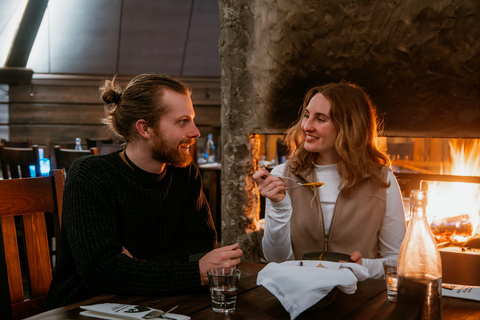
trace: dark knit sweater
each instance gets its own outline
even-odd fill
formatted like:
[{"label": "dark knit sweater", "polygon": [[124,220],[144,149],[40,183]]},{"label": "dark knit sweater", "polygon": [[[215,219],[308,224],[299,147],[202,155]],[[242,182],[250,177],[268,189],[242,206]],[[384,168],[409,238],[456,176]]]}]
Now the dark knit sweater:
[{"label": "dark knit sweater", "polygon": [[[192,164],[183,169],[167,165],[162,174],[152,174],[126,164],[116,152],[108,155],[90,156],[79,158],[69,170],[64,191],[60,256],[47,299],[47,308],[55,308],[104,293],[143,295],[157,295],[165,293],[191,291],[200,287],[200,278],[198,262],[189,262],[189,255],[210,251],[216,247],[216,233],[208,204],[202,190],[201,178],[197,167]],[[134,258],[121,254],[122,247],[126,248]]]}]

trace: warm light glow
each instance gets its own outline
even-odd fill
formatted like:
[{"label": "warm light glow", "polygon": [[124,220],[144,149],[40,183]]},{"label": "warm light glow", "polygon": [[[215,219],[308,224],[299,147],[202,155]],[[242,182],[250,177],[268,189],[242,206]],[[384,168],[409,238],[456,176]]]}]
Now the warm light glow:
[{"label": "warm light glow", "polygon": [[[435,233],[435,228],[445,230],[449,241],[457,244],[465,242],[478,232],[480,216],[480,184],[473,183],[429,182],[428,187],[428,199],[427,216],[428,220],[431,225],[438,242],[443,242],[446,237],[440,237]],[[441,174],[471,176],[480,176],[480,142],[477,140],[452,140],[450,143],[451,162],[443,166]]]}]

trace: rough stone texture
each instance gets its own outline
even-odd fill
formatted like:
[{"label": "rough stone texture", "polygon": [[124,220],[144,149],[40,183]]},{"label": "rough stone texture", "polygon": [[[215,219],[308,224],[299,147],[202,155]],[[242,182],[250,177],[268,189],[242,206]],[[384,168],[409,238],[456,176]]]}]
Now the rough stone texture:
[{"label": "rough stone texture", "polygon": [[222,144],[223,148],[221,185],[222,189],[222,245],[239,242],[244,253],[244,260],[256,262],[259,250],[250,244],[256,241],[257,235],[260,204],[259,194],[252,177],[253,173],[259,168],[258,159],[259,137],[251,134],[256,123],[255,109],[253,103],[252,94],[253,86],[251,74],[247,68],[248,56],[251,51],[250,35],[252,31],[252,14],[248,0],[232,0],[228,1],[220,1],[221,34],[220,43],[222,91],[222,110],[221,114],[222,130]]},{"label": "rough stone texture", "polygon": [[363,1],[341,0],[260,0],[251,2],[253,18],[252,46],[251,61],[247,66],[251,74],[256,107],[266,112],[259,114],[259,124],[256,132],[281,133],[296,117],[305,92],[311,86],[344,79],[354,82],[364,87],[385,116],[385,134],[393,136],[474,137],[480,137],[480,2],[457,0],[379,0]]}]

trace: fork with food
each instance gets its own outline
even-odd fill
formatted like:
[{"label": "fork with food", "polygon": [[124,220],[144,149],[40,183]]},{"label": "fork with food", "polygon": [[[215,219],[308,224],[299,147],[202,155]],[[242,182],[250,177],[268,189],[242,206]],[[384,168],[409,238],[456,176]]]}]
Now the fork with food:
[{"label": "fork with food", "polygon": [[293,180],[296,184],[293,188],[305,186],[303,187],[308,187],[315,191],[315,189],[324,185],[324,183],[320,182],[309,182],[303,183],[298,181],[293,178],[280,175],[271,174],[265,169],[261,169],[255,173],[253,177],[257,184],[260,194],[265,197],[275,202],[279,202],[283,200],[286,194],[286,190],[292,189],[292,187],[287,186],[287,182],[284,180]]}]

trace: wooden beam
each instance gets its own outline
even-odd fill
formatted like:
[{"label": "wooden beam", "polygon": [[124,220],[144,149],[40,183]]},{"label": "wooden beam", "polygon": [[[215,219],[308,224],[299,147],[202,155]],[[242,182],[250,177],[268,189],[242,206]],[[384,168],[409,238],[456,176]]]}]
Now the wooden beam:
[{"label": "wooden beam", "polygon": [[17,67],[5,67],[0,69],[0,84],[29,84],[31,81],[33,73],[33,70],[25,68]]},{"label": "wooden beam", "polygon": [[29,0],[26,6],[16,34],[13,41],[12,45],[5,64],[5,67],[18,67],[25,68],[34,42],[45,12],[46,8],[48,4],[48,0]]}]

